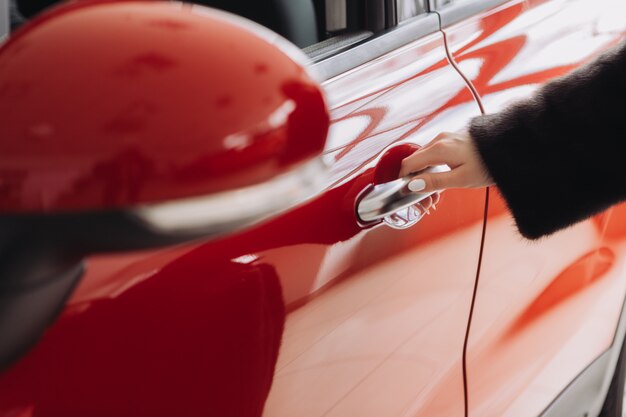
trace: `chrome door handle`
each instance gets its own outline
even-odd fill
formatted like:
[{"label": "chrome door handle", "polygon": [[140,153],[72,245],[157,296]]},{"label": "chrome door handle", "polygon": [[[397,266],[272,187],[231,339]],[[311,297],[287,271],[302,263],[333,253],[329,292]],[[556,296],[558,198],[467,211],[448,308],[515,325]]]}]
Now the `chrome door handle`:
[{"label": "chrome door handle", "polygon": [[[408,189],[408,184],[415,175],[410,176],[403,177],[393,181],[372,186],[363,191],[357,205],[357,215],[360,221],[366,223],[381,220],[394,214],[403,209],[419,203],[435,192],[413,192]],[[435,173],[449,171],[447,166],[443,165],[428,168],[424,171]]]}]

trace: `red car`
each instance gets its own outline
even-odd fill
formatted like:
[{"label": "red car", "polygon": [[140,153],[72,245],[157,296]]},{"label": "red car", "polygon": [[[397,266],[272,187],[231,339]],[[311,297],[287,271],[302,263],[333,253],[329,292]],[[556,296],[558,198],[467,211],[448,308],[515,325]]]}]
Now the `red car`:
[{"label": "red car", "polygon": [[401,160],[443,131],[463,130],[471,118],[532,94],[541,84],[573,70],[621,41],[626,33],[626,4],[621,0],[344,0],[206,1],[205,6],[166,2],[77,2],[40,12],[37,2],[19,1],[8,22],[9,4],[0,2],[0,163],[0,417],[218,416],[223,417],[622,416],[625,372],[626,206],[620,206],[538,242],[522,240],[497,189],[447,190],[437,197],[407,192],[405,178],[397,178]]}]

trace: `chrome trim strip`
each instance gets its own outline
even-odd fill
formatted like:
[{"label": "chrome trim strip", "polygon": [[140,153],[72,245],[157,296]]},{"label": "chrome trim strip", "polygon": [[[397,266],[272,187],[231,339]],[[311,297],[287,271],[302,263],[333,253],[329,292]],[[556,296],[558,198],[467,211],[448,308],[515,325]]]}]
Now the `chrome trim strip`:
[{"label": "chrome trim strip", "polygon": [[352,33],[333,37],[307,47],[303,48],[303,52],[311,59],[312,63],[319,62],[331,56],[348,49],[352,46],[374,35],[373,32],[367,31],[360,31]]},{"label": "chrome trim strip", "polygon": [[597,417],[600,413],[610,386],[619,357],[624,339],[626,335],[626,300],[623,304],[617,329],[611,346],[575,378],[541,414],[540,417],[570,417],[579,416]]},{"label": "chrome trim strip", "polygon": [[496,7],[514,0],[485,0],[473,2],[466,2],[442,7],[438,9],[435,6],[435,0],[430,0],[431,2],[430,6],[432,11],[440,15],[441,23],[441,27],[444,28],[452,25],[479,13]]},{"label": "chrome trim strip", "polygon": [[581,372],[559,395],[541,415],[541,417],[576,417],[595,416],[598,414],[589,414],[589,407],[595,402],[602,385],[602,383],[611,359],[611,351],[607,351],[602,354]]},{"label": "chrome trim strip", "polygon": [[257,223],[293,208],[320,193],[329,185],[328,168],[321,158],[317,158],[291,170],[287,173],[259,184],[209,195],[178,200],[162,203],[142,206],[131,209],[130,213],[152,231],[169,235],[188,234],[206,237],[232,232]]},{"label": "chrome trim strip", "polygon": [[368,39],[345,51],[332,56],[322,61],[312,65],[312,69],[318,76],[318,80],[327,80],[371,61],[422,37],[439,31],[439,17],[435,14],[423,14],[407,21],[403,24],[387,31],[377,36]]},{"label": "chrome trim strip", "polygon": [[9,0],[0,0],[0,44],[8,37],[10,30],[10,9]]}]

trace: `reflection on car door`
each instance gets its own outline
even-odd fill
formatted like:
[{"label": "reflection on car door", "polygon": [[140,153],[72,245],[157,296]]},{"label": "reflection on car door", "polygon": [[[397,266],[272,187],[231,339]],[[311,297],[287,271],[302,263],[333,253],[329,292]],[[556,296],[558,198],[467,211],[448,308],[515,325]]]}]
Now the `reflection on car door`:
[{"label": "reflection on car door", "polygon": [[479,256],[485,201],[485,190],[457,190],[445,192],[437,208],[410,229],[396,230],[383,225],[359,227],[355,214],[355,200],[370,183],[394,180],[407,148],[389,152],[390,148],[403,143],[426,144],[441,131],[459,129],[479,111],[465,83],[447,60],[436,16],[423,17],[433,28],[432,33],[325,82],[333,123],[325,158],[331,171],[327,190],[305,204],[251,230],[219,240],[155,251],[94,257],[87,261],[87,274],[60,317],[33,351],[0,376],[0,416],[226,416],[306,417],[329,416],[458,416],[464,413],[462,351]]},{"label": "reflection on car door", "polygon": [[[321,263],[306,291],[314,297],[288,315],[273,386],[264,416],[401,416],[461,415],[464,411],[461,355],[479,251],[484,203],[484,190],[445,192],[437,209],[412,228],[400,231],[379,227],[324,248]],[[460,77],[446,61],[442,35],[437,33],[325,83],[332,111],[330,147],[338,147],[327,154],[339,186],[349,198],[342,203],[350,207],[356,194],[385,149],[403,142],[426,144],[441,130],[461,128],[467,118],[477,114],[478,109]],[[293,252],[291,272],[285,269],[283,289],[292,287],[287,278],[300,268],[299,247],[276,249],[264,255],[265,259],[284,259],[287,251]],[[396,176],[400,158],[393,162]]]},{"label": "reflection on car door", "polygon": [[[626,293],[623,270],[626,257],[623,228],[626,210],[620,206],[592,219],[536,242],[525,241],[515,231],[513,221],[497,191],[493,190],[490,197],[484,253],[467,353],[469,416],[527,416],[540,414],[581,371],[611,345]],[[447,19],[460,17],[459,13],[447,15],[442,9],[442,20],[451,52],[463,72],[473,83],[487,112],[498,111],[512,101],[528,96],[542,84],[575,68],[620,41],[626,32],[623,1],[566,1],[514,0],[452,24]],[[555,188],[559,184],[545,184]]]}]

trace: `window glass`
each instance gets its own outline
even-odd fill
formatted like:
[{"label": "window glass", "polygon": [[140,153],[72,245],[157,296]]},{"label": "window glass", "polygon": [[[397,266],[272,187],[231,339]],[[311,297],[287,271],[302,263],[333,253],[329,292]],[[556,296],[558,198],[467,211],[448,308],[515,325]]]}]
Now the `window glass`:
[{"label": "window glass", "polygon": [[336,32],[347,28],[347,4],[345,0],[325,0],[325,11],[326,31],[331,32]]},{"label": "window glass", "polygon": [[365,11],[366,13],[366,0],[313,0],[314,7],[316,12],[318,24],[318,29],[320,42],[303,48],[304,52],[315,62],[319,61],[323,59],[345,50],[354,45],[372,36],[374,33],[367,29]]},{"label": "window glass", "polygon": [[423,0],[396,0],[396,10],[398,22],[402,22],[418,15],[426,12],[425,6]]},{"label": "window glass", "polygon": [[[14,30],[24,22],[24,18],[20,13],[18,9],[17,4],[15,0],[0,0],[0,8],[3,10],[0,10],[0,20],[4,19],[3,18],[3,13],[6,13],[6,10],[8,7],[9,11],[5,16],[4,22],[0,22],[0,26],[7,24],[6,18],[8,18],[10,26],[9,27],[10,30]],[[0,38],[2,38],[2,33],[7,34],[7,27],[5,26],[4,28],[0,28]]]},{"label": "window glass", "polygon": [[377,34],[393,31],[393,28],[408,21],[412,18],[427,12],[427,0],[312,0],[316,14],[318,23],[319,42],[302,48],[313,62],[318,62],[362,43]]}]

